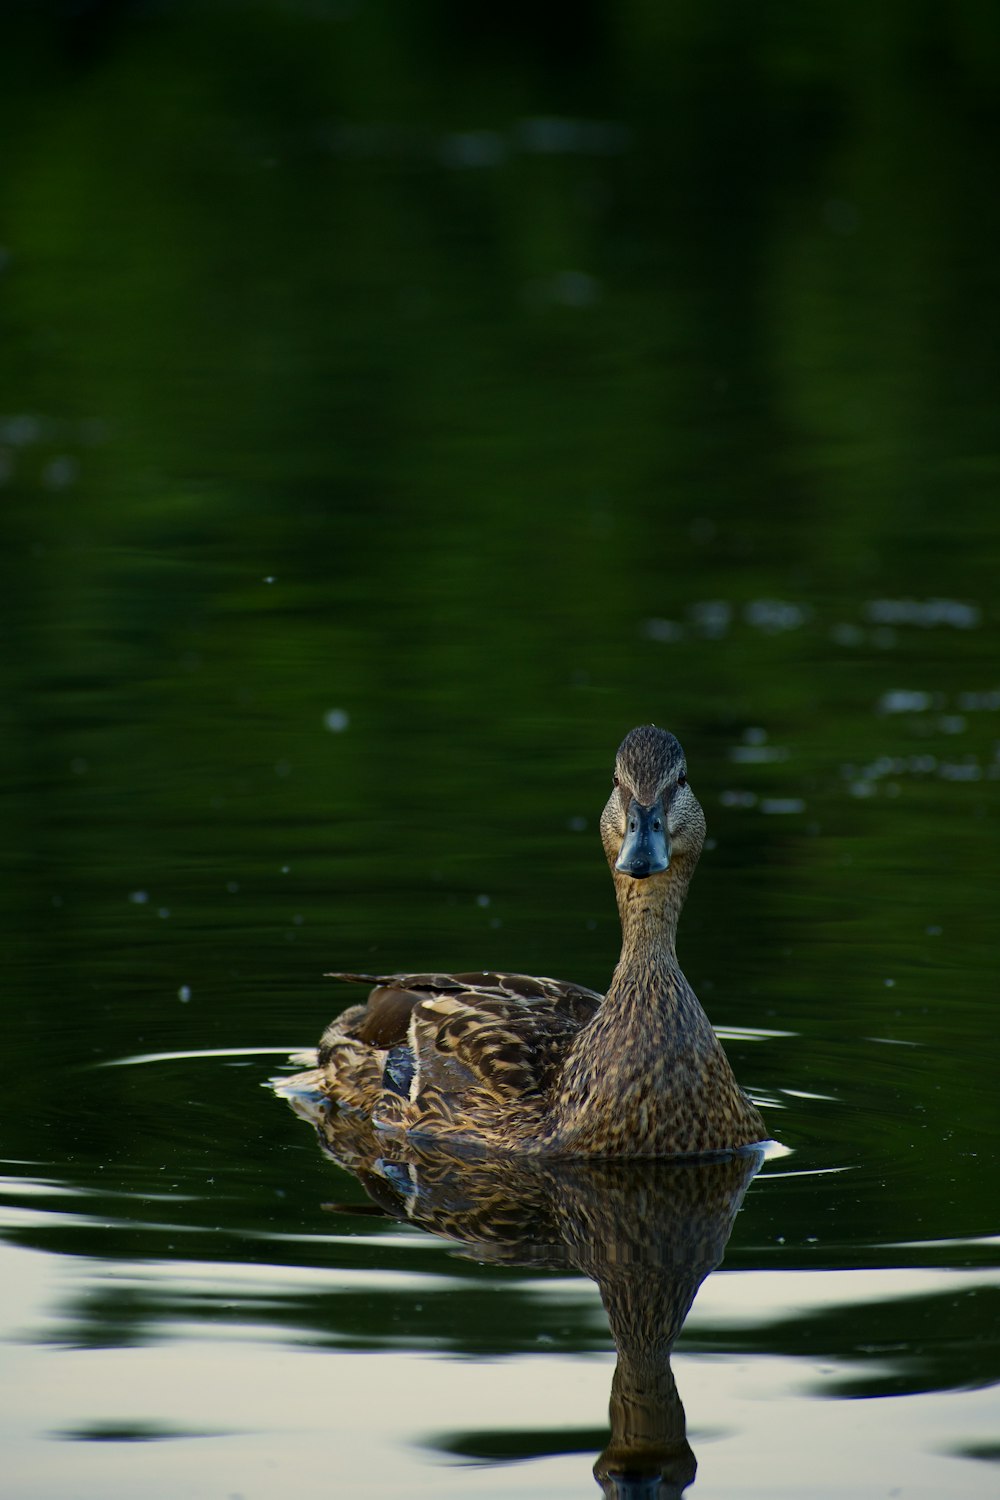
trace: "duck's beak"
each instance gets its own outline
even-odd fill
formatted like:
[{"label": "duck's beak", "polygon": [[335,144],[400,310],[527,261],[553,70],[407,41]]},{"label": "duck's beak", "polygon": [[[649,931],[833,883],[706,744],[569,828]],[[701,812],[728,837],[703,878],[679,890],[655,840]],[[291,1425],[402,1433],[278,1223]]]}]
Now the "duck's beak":
[{"label": "duck's beak", "polygon": [[662,804],[659,800],[651,806],[645,806],[632,799],[627,812],[627,830],[615,866],[616,871],[640,879],[668,870],[670,862],[670,846],[666,828],[666,821]]}]

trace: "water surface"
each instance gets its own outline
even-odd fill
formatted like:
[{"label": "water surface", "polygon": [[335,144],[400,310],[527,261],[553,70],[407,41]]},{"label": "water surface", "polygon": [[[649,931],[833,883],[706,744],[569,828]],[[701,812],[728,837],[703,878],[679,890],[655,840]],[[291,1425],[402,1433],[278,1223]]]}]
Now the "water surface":
[{"label": "water surface", "polygon": [[500,1260],[373,1205],[268,1083],[345,1002],[323,971],[509,967],[605,987],[617,954],[617,918],[596,828],[618,740],[636,722],[663,722],[682,738],[711,833],[680,929],[681,962],[786,1153],[764,1161],[669,1356],[699,1496],[992,1496],[997,1478],[996,836],[1000,758],[997,287],[993,20],[901,14],[862,26],[852,7],[778,23],[597,5],[561,23],[434,10],[420,24],[377,7],[224,4],[21,9],[0,52],[4,141],[0,394],[2,931],[7,979],[0,1269],[4,1491],[20,1497],[278,1496],[297,1483],[369,1495],[594,1495],[617,1357],[595,1263]]}]

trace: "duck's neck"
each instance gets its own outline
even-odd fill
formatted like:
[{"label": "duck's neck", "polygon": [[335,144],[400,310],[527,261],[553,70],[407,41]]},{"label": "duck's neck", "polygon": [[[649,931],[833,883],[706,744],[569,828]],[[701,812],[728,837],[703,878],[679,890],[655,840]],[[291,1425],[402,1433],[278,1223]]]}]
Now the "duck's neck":
[{"label": "duck's neck", "polygon": [[605,1005],[625,990],[632,991],[637,984],[645,994],[658,994],[658,987],[648,984],[653,975],[669,976],[680,973],[676,953],[676,938],[679,916],[687,893],[691,872],[682,866],[673,866],[661,876],[639,881],[615,874],[615,886],[622,931],[622,949]]},{"label": "duck's neck", "polygon": [[685,1140],[675,1146],[678,1110],[688,1110],[702,1052],[717,1047],[711,1028],[678,965],[675,948],[677,923],[691,873],[672,863],[669,872],[639,881],[616,875],[615,881],[623,934],[622,953],[607,993],[594,1019],[578,1033],[565,1058],[554,1113],[554,1145],[566,1154],[651,1155],[685,1151]]}]

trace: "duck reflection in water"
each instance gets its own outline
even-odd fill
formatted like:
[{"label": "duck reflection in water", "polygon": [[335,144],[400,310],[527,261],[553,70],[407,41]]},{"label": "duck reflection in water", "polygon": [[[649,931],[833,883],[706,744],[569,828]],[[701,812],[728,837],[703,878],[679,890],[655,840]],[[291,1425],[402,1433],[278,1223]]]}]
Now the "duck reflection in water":
[{"label": "duck reflection in water", "polygon": [[381,1212],[455,1241],[479,1261],[580,1271],[598,1284],[618,1356],[610,1394],[610,1440],[594,1466],[595,1477],[608,1500],[672,1500],[694,1480],[697,1462],[687,1440],[685,1414],[671,1369],[671,1351],[701,1283],[722,1259],[740,1204],[764,1154],[757,1148],[702,1161],[547,1161],[498,1158],[467,1160],[412,1140],[390,1150],[368,1122],[335,1107],[326,1096],[285,1087],[291,1106],[316,1127],[323,1148],[358,1179]]}]

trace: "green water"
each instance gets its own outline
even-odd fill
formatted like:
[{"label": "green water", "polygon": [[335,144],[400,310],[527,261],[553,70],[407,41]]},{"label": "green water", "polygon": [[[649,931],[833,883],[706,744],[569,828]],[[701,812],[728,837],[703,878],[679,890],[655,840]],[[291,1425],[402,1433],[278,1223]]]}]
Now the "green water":
[{"label": "green water", "polygon": [[323,971],[506,967],[605,987],[617,954],[617,917],[596,826],[620,738],[650,719],[680,736],[711,833],[680,929],[683,966],[786,1153],[765,1161],[672,1352],[699,1497],[993,1495],[998,1432],[997,821],[1000,808],[1000,305],[996,245],[997,19],[983,8],[795,11],[596,4],[567,10],[209,3],[14,7],[0,45],[0,462],[2,944],[6,958],[0,1316],[4,1497],[276,1497],[292,1485],[369,1495],[594,1496],[616,1354],[592,1266],[497,1264],[415,1224],[370,1215],[364,1193],[266,1084],[344,1002]]}]

